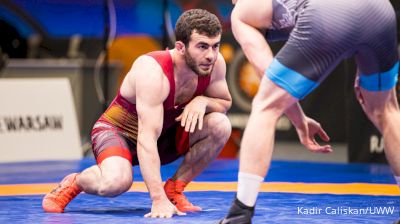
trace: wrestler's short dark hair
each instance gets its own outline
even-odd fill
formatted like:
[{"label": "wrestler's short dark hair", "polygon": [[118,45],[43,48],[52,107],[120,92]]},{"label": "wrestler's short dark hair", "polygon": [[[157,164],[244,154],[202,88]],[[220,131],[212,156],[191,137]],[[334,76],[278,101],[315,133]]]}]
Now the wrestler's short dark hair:
[{"label": "wrestler's short dark hair", "polygon": [[222,33],[222,28],[219,19],[213,14],[203,9],[192,9],[184,12],[178,19],[175,28],[175,36],[177,41],[182,41],[186,45],[189,43],[192,32],[195,30],[200,34],[205,35],[209,37],[214,37]]}]

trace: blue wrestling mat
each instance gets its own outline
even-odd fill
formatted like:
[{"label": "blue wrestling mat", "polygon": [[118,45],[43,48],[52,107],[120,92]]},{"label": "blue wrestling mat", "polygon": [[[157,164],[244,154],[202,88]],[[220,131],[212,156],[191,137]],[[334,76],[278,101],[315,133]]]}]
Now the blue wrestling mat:
[{"label": "blue wrestling mat", "polygon": [[[84,159],[79,161],[16,163],[0,164],[0,223],[144,223],[215,223],[225,215],[235,194],[238,160],[218,160],[214,162],[192,183],[188,187],[187,196],[191,202],[202,207],[204,211],[197,213],[189,213],[185,216],[176,216],[171,219],[147,219],[142,216],[149,212],[151,207],[151,201],[145,189],[138,167],[134,167],[134,183],[130,191],[115,198],[106,198],[85,194],[81,194],[68,205],[64,213],[60,214],[43,213],[41,206],[42,196],[55,186],[66,174],[79,171],[95,163],[93,159]],[[383,165],[320,163],[273,161],[270,172],[263,185],[257,203],[254,223],[388,223],[392,223],[400,217],[400,192],[397,187],[388,166]],[[177,161],[162,168],[163,181],[173,174],[181,161]]]}]

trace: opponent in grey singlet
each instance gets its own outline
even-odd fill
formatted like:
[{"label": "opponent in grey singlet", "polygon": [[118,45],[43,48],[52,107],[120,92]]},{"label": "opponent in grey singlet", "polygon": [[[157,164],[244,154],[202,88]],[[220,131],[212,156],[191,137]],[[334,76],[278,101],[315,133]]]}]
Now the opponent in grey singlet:
[{"label": "opponent in grey singlet", "polygon": [[360,81],[363,88],[372,91],[387,90],[393,87],[397,82],[398,64],[396,22],[395,11],[388,0],[273,0],[273,11],[272,24],[266,35],[268,41],[287,39],[287,41],[283,47],[278,53],[266,73],[269,78],[297,98],[302,98],[314,89],[337,65],[344,58],[355,55],[358,67],[361,74]]},{"label": "opponent in grey singlet", "polygon": [[302,7],[302,3],[305,3],[305,0],[273,0],[272,4],[273,10],[273,17],[271,22],[271,26],[268,30],[266,36],[268,40],[272,41],[283,40],[287,40],[291,32],[295,25],[297,17],[297,14],[301,11]]}]

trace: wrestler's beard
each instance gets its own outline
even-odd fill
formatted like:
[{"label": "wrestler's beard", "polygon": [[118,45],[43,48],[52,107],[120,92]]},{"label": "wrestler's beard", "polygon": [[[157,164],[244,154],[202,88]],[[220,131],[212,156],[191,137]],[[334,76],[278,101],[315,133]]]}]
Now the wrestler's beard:
[{"label": "wrestler's beard", "polygon": [[202,70],[199,66],[197,66],[195,61],[193,57],[192,57],[188,51],[185,51],[185,61],[188,67],[199,76],[206,76],[210,74],[212,70],[214,65],[212,66],[210,70],[206,71]]}]

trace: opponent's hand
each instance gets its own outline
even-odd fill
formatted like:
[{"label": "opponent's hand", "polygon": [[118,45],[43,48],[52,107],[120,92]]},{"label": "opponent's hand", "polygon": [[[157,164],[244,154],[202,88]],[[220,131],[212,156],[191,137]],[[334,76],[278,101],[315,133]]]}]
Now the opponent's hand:
[{"label": "opponent's hand", "polygon": [[364,99],[362,93],[361,95],[360,83],[359,85],[360,79],[359,81],[359,76],[357,75],[355,80],[354,87],[355,94],[358,101],[361,105],[364,105]]},{"label": "opponent's hand", "polygon": [[179,115],[176,119],[176,121],[180,121],[182,127],[185,127],[185,131],[193,133],[196,127],[196,123],[198,126],[198,130],[201,130],[203,126],[203,119],[206,111],[207,103],[205,98],[201,96],[197,96],[188,103],[185,107],[181,115]]},{"label": "opponent's hand", "polygon": [[328,153],[332,152],[332,149],[330,145],[320,145],[315,139],[315,135],[318,135],[323,141],[327,142],[329,141],[329,137],[318,122],[308,117],[306,117],[305,122],[301,123],[296,129],[298,135],[301,143],[302,144],[309,150],[313,152],[324,153]]},{"label": "opponent's hand", "polygon": [[184,213],[178,210],[169,200],[165,198],[166,199],[154,200],[153,201],[151,211],[151,212],[144,215],[145,218],[170,218],[175,214],[180,216],[182,215],[186,215],[186,213]]}]

